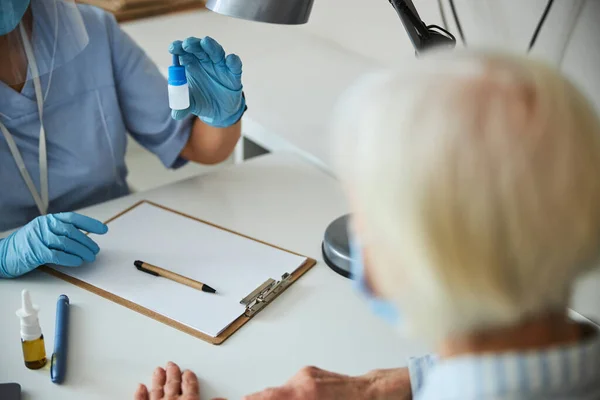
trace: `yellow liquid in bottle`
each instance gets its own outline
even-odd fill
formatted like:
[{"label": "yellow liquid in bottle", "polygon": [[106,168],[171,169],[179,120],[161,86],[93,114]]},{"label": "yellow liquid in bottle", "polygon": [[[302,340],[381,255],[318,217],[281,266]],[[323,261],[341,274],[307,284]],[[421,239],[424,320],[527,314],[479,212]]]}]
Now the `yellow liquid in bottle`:
[{"label": "yellow liquid in bottle", "polygon": [[30,369],[39,369],[45,366],[47,362],[46,356],[44,339],[43,335],[39,338],[34,340],[28,341],[21,340],[22,344],[23,354],[26,367]]}]

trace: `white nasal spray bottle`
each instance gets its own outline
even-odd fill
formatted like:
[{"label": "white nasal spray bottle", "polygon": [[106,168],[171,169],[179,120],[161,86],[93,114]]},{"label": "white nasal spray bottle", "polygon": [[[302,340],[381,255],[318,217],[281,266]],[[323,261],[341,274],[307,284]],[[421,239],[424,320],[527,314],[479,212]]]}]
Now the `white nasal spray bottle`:
[{"label": "white nasal spray bottle", "polygon": [[173,65],[168,68],[168,83],[169,105],[172,110],[184,110],[190,107],[189,90],[188,83],[186,77],[185,67],[180,65],[179,56],[173,54]]}]

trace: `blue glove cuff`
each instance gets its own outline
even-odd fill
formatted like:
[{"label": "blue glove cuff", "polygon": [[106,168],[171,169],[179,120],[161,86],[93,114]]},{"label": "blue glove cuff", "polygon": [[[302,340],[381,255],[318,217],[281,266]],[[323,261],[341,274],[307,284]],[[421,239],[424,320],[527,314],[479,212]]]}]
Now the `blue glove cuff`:
[{"label": "blue glove cuff", "polygon": [[229,127],[237,123],[243,116],[247,109],[246,101],[244,92],[242,92],[242,96],[239,110],[234,114],[227,118],[223,120],[216,120],[213,118],[199,116],[200,120],[209,125],[218,128],[224,128]]}]

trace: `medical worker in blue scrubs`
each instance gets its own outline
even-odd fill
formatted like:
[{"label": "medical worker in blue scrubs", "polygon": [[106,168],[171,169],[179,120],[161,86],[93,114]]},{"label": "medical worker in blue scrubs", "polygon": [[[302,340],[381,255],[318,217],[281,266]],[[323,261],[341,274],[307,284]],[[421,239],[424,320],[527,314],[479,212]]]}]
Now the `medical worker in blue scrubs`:
[{"label": "medical worker in blue scrubs", "polygon": [[94,260],[100,248],[84,232],[103,234],[108,228],[100,222],[70,211],[129,194],[125,161],[127,134],[158,157],[167,168],[179,168],[189,161],[210,164],[221,162],[230,155],[240,136],[240,120],[246,108],[241,81],[242,63],[236,55],[226,55],[222,47],[209,37],[174,42],[168,51],[179,56],[186,68],[190,90],[190,109],[171,112],[168,105],[166,80],[141,48],[120,29],[113,16],[97,8],[76,3],[72,0],[0,0],[0,181],[0,232],[16,229],[11,235],[0,241],[0,277],[17,277],[47,263],[75,267]]}]

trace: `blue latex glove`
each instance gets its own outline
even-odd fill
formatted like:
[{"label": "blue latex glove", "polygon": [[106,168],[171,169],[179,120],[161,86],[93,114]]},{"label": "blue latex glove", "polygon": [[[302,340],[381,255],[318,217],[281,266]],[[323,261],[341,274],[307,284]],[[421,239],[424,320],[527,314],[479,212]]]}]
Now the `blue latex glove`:
[{"label": "blue latex glove", "polygon": [[179,120],[183,119],[191,113],[197,116],[206,124],[216,127],[228,127],[239,121],[246,109],[246,105],[242,90],[241,78],[242,74],[242,62],[237,55],[231,54],[226,57],[223,48],[214,39],[207,37],[200,39],[192,37],[182,41],[174,41],[169,48],[170,53],[179,56],[181,65],[185,66],[190,93],[190,107],[185,110],[172,110],[172,118]]},{"label": "blue latex glove", "polygon": [[44,264],[53,264],[72,267],[80,266],[84,261],[91,262],[95,260],[96,255],[100,250],[98,245],[81,231],[98,234],[105,234],[108,230],[107,226],[99,221],[76,213],[62,213],[38,217],[0,242],[0,277],[13,278],[24,274]]}]

